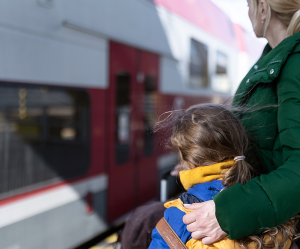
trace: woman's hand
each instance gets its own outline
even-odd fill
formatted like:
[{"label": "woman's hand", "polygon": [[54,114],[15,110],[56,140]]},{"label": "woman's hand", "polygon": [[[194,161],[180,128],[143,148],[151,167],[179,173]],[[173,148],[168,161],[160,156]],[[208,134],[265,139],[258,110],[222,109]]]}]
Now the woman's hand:
[{"label": "woman's hand", "polygon": [[206,245],[212,244],[227,235],[221,228],[216,218],[215,213],[215,204],[213,200],[208,201],[201,203],[195,203],[191,205],[185,205],[185,208],[195,210],[191,213],[187,214],[183,217],[183,221],[187,226],[187,230],[192,233],[192,237],[195,239],[202,239],[202,243]]}]

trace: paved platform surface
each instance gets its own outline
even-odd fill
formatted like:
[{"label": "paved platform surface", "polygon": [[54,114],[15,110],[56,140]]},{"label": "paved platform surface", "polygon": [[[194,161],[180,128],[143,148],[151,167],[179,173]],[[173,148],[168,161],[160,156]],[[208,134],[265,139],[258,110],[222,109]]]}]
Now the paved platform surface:
[{"label": "paved platform surface", "polygon": [[108,237],[104,240],[102,241],[98,244],[90,248],[91,249],[119,249],[121,248],[119,244],[120,243],[116,243],[118,237],[116,233]]}]

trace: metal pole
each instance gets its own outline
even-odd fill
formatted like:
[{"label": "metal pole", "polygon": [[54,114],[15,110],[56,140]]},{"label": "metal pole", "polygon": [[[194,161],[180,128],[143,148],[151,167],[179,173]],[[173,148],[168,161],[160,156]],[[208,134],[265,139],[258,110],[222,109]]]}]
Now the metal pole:
[{"label": "metal pole", "polygon": [[166,202],[167,198],[167,179],[163,179],[161,180],[160,189],[160,201],[162,202]]}]

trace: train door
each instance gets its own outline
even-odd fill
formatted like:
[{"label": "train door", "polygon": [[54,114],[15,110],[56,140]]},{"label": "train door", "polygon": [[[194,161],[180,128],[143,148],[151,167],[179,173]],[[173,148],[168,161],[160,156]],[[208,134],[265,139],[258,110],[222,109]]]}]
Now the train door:
[{"label": "train door", "polygon": [[158,174],[156,165],[155,150],[155,135],[152,130],[156,117],[157,95],[158,71],[158,63],[159,59],[157,55],[143,51],[139,51],[138,58],[138,85],[140,89],[139,112],[140,124],[141,124],[136,145],[137,151],[136,156],[138,177],[137,194],[138,205],[142,204],[156,196],[157,178]]},{"label": "train door", "polygon": [[154,96],[157,88],[158,60],[157,56],[134,48],[113,42],[110,42],[110,76],[109,99],[108,103],[109,111],[108,125],[109,129],[108,139],[109,153],[109,174],[108,207],[108,220],[112,221],[131,210],[138,205],[150,199],[155,197],[156,191],[157,178],[156,163],[154,157],[154,138],[150,127],[154,119],[155,111],[153,106]]}]

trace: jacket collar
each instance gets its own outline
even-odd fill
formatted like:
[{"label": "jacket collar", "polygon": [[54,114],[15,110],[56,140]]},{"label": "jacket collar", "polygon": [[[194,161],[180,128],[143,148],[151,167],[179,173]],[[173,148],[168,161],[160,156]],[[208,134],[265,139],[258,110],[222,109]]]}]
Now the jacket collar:
[{"label": "jacket collar", "polygon": [[300,46],[296,46],[300,43],[300,31],[292,36],[286,38],[278,45],[273,49],[267,44],[264,49],[262,55],[255,65],[251,69],[242,81],[236,93],[234,103],[240,105],[240,101],[242,101],[248,93],[249,93],[253,90],[258,83],[269,83],[274,81],[278,76],[289,55],[296,52],[300,52]]},{"label": "jacket collar", "polygon": [[231,160],[223,162],[207,166],[200,166],[193,169],[181,171],[179,173],[181,182],[186,191],[187,190],[194,186],[194,185],[207,182],[214,180],[222,179],[222,171],[229,168],[234,165],[234,161],[232,160]]},{"label": "jacket collar", "polygon": [[213,200],[213,197],[219,193],[224,187],[222,183],[222,180],[214,180],[208,182],[197,184],[190,188],[187,192],[187,193],[197,197],[198,198],[203,201],[206,201]]}]

